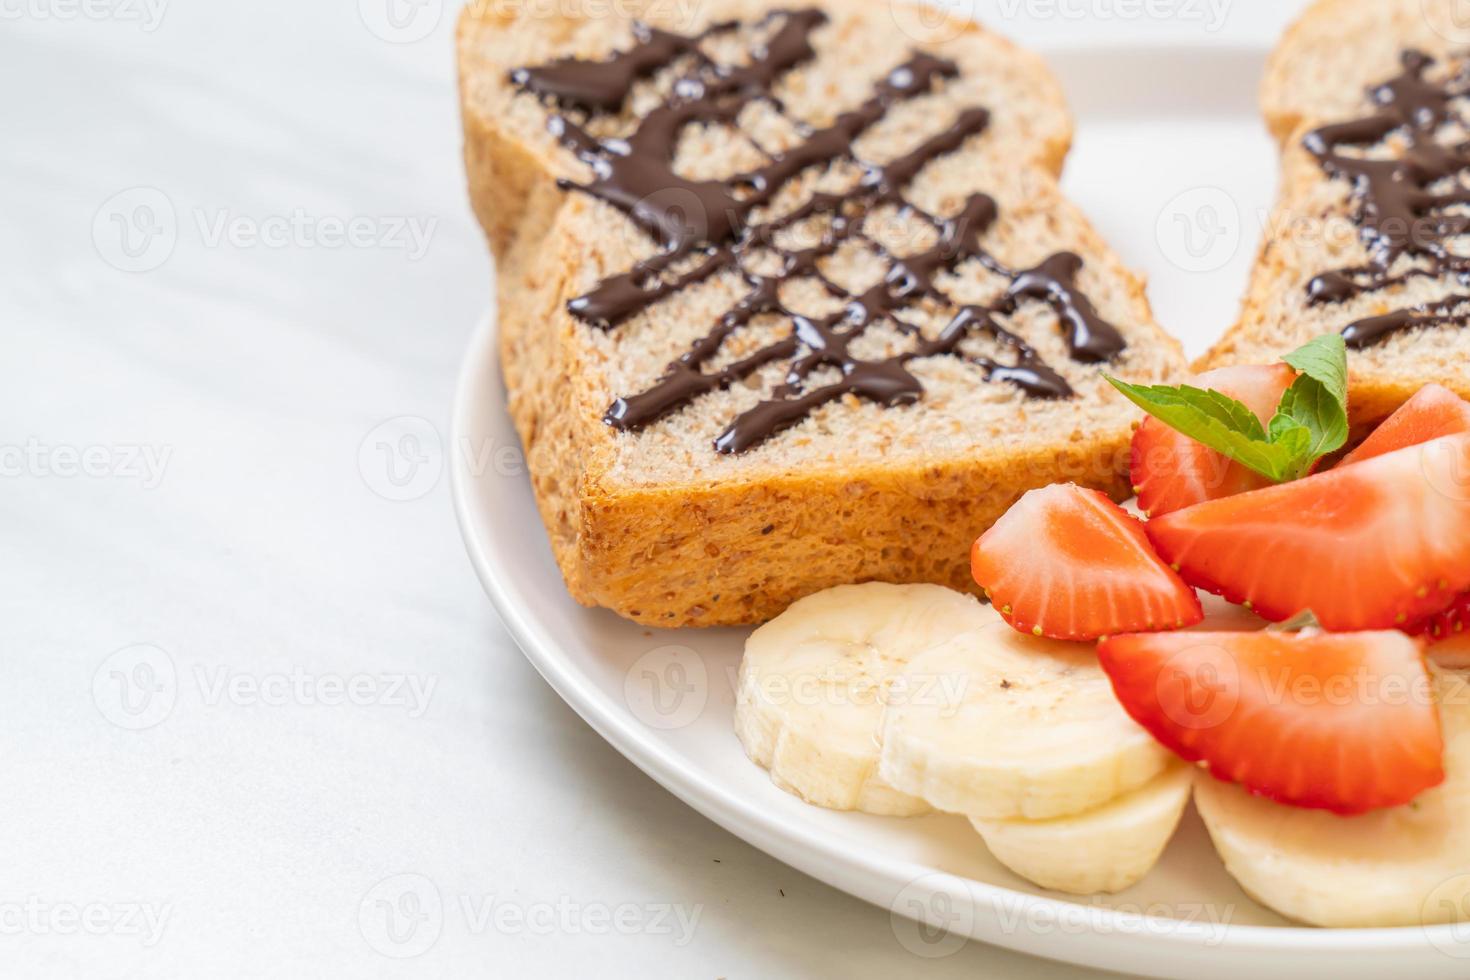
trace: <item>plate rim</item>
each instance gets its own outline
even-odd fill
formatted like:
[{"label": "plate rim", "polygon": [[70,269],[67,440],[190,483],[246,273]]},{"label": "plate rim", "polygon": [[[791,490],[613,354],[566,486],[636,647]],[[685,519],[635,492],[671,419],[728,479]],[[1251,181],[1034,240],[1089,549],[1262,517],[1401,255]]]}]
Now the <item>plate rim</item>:
[{"label": "plate rim", "polygon": [[[600,698],[592,684],[559,656],[553,639],[515,600],[514,588],[487,541],[481,540],[474,526],[474,493],[480,486],[463,453],[452,452],[450,485],[455,513],[469,558],[493,606],[522,653],[557,693],[601,737],[638,768],[699,813],[764,852],[850,895],[873,902],[826,871],[825,864],[846,865],[881,882],[926,882],[925,894],[944,893],[993,914],[1075,915],[1080,907],[1096,925],[1089,933],[1100,939],[1122,936],[1130,943],[1150,940],[1161,952],[1186,947],[1265,953],[1421,952],[1427,944],[1453,943],[1453,925],[1326,929],[1308,926],[1227,925],[1220,927],[1037,895],[946,872],[911,861],[860,853],[766,816],[758,804],[742,798],[681,763],[628,713],[620,714]],[[481,317],[460,368],[452,408],[450,442],[456,448],[466,436],[474,413],[487,408],[479,379],[498,365],[496,317],[492,308]],[[998,940],[994,943],[1034,955],[1049,954]],[[772,838],[787,844],[778,855],[768,843]]]}]

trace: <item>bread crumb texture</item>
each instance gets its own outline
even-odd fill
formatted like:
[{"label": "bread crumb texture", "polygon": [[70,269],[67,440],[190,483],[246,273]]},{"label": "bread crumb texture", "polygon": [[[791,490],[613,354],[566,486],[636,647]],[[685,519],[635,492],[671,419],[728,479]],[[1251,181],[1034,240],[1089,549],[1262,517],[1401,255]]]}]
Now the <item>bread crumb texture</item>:
[{"label": "bread crumb texture", "polygon": [[[975,191],[995,198],[1000,215],[981,240],[987,252],[1012,268],[1027,268],[1062,250],[1083,257],[1076,284],[1128,344],[1108,365],[1085,364],[1071,358],[1055,311],[1046,302],[1026,301],[1003,321],[1075,390],[1072,399],[1034,399],[965,358],[942,355],[909,363],[925,392],[916,404],[889,408],[852,396],[833,401],[743,454],[717,454],[711,442],[738,414],[773,394],[790,362],[782,360],[635,431],[618,431],[602,421],[613,399],[646,390],[747,288],[732,269],[675,293],[605,331],[568,313],[567,302],[658,249],[622,212],[592,196],[557,189],[556,178],[587,182],[590,169],[548,133],[549,106],[508,82],[509,70],[569,56],[600,59],[636,43],[629,20],[562,16],[517,0],[469,5],[457,32],[466,154],[472,202],[496,256],[502,368],[540,509],[571,595],[645,624],[670,627],[752,623],[770,618],[799,597],[843,582],[931,582],[971,591],[968,547],[1023,491],[1063,479],[1126,496],[1127,445],[1138,413],[1106,384],[1104,371],[1143,383],[1175,379],[1184,368],[1180,346],[1153,322],[1141,281],[1124,267],[1055,184],[1070,138],[1070,122],[1057,85],[1037,57],[968,22],[896,23],[886,5],[853,0],[820,3],[829,20],[810,36],[817,56],[781,76],[772,89],[784,111],[753,100],[731,124],[690,124],[681,135],[673,167],[690,179],[721,179],[751,168],[801,138],[791,117],[822,127],[867,99],[883,76],[920,49],[957,62],[960,75],[893,107],[855,142],[856,158],[879,165],[911,150],[968,107],[985,106],[993,116],[984,132],[926,166],[904,188],[904,199],[934,216],[952,217]],[[932,245],[934,231],[892,206],[874,209],[865,220],[865,242],[844,246],[821,263],[822,274],[851,293],[880,281],[889,265],[866,238],[902,257]],[[754,0],[717,0],[696,5],[647,2],[643,21],[687,36],[721,20],[757,23],[774,5]],[[600,139],[627,135],[670,91],[678,66],[637,83],[620,111],[591,119],[586,128]],[[861,169],[841,162],[805,172],[775,195],[762,219],[789,212],[817,190],[849,187]],[[958,302],[990,303],[1009,282],[972,258],[954,265],[936,284]],[[790,320],[764,314],[729,338],[708,371],[790,333]],[[748,29],[712,37],[705,49],[722,62],[742,63],[761,38]],[[800,280],[786,284],[783,303],[814,316],[830,312],[833,297]],[[863,357],[893,353],[913,339],[878,324],[854,350]],[[965,355],[1009,359],[993,340],[966,340]],[[914,310],[927,332],[944,326],[946,310]],[[795,225],[786,249],[822,231]]]},{"label": "bread crumb texture", "polygon": [[[1195,366],[1201,370],[1230,364],[1271,362],[1316,336],[1339,331],[1355,321],[1435,301],[1464,290],[1456,276],[1418,277],[1335,303],[1309,304],[1306,285],[1323,272],[1369,265],[1370,256],[1355,218],[1359,206],[1349,180],[1330,177],[1303,143],[1308,133],[1322,126],[1367,117],[1376,111],[1368,89],[1405,71],[1400,59],[1405,50],[1419,50],[1437,59],[1424,78],[1441,82],[1459,69],[1469,35],[1458,21],[1455,0],[1319,0],[1289,29],[1271,57],[1262,90],[1262,104],[1270,128],[1281,143],[1281,190],[1268,220],[1238,323]],[[1396,332],[1377,344],[1349,351],[1350,412],[1355,434],[1360,436],[1426,384],[1434,381],[1470,398],[1470,375],[1465,371],[1470,335],[1459,325]],[[1401,157],[1406,141],[1393,133],[1380,145],[1351,151],[1367,157]],[[1448,145],[1467,139],[1463,128],[1450,124],[1438,137]],[[1403,255],[1389,271],[1395,275],[1417,263],[1413,255]],[[1453,252],[1465,254],[1464,242],[1455,242]]]}]

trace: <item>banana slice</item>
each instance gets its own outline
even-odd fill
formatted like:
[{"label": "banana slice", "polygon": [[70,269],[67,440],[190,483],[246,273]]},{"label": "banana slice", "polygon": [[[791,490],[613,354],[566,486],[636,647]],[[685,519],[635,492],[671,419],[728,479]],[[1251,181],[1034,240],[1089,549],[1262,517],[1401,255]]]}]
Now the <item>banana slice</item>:
[{"label": "banana slice", "polygon": [[[938,809],[985,819],[1044,819],[1086,812],[1143,785],[1163,771],[1172,757],[1127,715],[1119,705],[1090,645],[1043,640],[1017,634],[996,617],[991,624],[915,657],[904,674],[905,687],[892,698],[884,717],[879,775],[898,790],[922,798]],[[949,691],[948,697],[919,696],[925,691]]]},{"label": "banana slice", "polygon": [[1079,895],[1120,891],[1137,882],[1154,866],[1177,826],[1190,795],[1193,767],[1176,763],[1142,787],[1085,813],[1046,820],[988,820],[972,817],[971,822],[997,860],[1017,874],[1045,888]]},{"label": "banana slice", "polygon": [[748,637],[738,679],[734,727],[749,757],[768,770],[774,784],[818,806],[902,817],[929,812],[923,801],[894,789],[876,773],[879,752],[877,737],[888,688],[916,653],[1000,621],[996,615],[973,597],[938,586],[871,583],[833,588],[800,600]]},{"label": "banana slice", "polygon": [[1435,669],[1435,685],[1445,740],[1446,781],[1407,805],[1350,817],[1286,806],[1259,798],[1201,772],[1196,777],[1195,802],[1228,871],[1251,897],[1293,919],[1320,926],[1353,927],[1417,925],[1470,920],[1470,720],[1470,687],[1464,675]]}]

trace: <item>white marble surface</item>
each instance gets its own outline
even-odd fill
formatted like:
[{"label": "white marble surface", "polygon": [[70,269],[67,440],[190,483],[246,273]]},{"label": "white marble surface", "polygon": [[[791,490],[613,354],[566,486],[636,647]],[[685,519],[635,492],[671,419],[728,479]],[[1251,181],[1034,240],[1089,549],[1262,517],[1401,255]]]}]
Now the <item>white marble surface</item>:
[{"label": "white marble surface", "polygon": [[[896,940],[887,912],[861,904],[762,855],[684,807],[605,746],[541,682],[505,635],[469,568],[454,524],[439,448],[459,356],[489,291],[488,261],[462,193],[447,7],[436,0],[0,0],[0,611],[4,680],[0,687],[0,958],[5,976],[894,976],[1082,977],[1084,972],[971,944],[943,958],[919,961]],[[960,5],[1032,45],[1266,43],[1298,5],[1248,1],[968,0]],[[381,899],[421,893],[417,932],[388,933]]]}]

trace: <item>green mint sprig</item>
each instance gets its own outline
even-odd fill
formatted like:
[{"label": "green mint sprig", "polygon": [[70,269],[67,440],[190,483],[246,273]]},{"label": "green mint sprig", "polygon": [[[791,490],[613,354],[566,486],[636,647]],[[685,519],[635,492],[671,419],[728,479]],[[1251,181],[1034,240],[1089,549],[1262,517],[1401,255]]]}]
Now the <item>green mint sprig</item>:
[{"label": "green mint sprig", "polygon": [[1340,449],[1348,438],[1346,346],[1340,334],[1333,333],[1317,337],[1282,359],[1300,374],[1282,396],[1273,417],[1265,427],[1247,406],[1217,391],[1190,386],[1134,385],[1109,376],[1107,380],[1133,403],[1179,432],[1278,483],[1305,477],[1319,458]]}]

